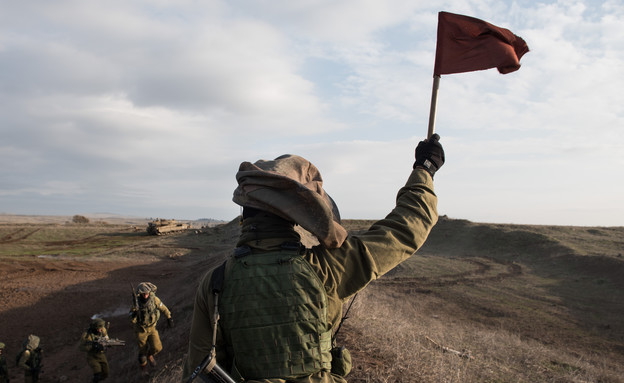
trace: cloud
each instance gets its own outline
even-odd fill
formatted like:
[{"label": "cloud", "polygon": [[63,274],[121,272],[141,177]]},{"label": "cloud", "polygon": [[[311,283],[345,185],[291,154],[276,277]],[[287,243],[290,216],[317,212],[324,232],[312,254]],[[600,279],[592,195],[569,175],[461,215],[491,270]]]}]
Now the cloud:
[{"label": "cloud", "polygon": [[267,20],[273,25],[277,25],[298,38],[311,41],[330,42],[334,44],[358,44],[371,38],[374,33],[388,26],[404,22],[409,15],[423,6],[408,0],[392,0],[381,2],[373,0],[322,0],[286,1],[276,6],[274,2],[266,0],[255,1],[235,1],[229,3],[236,12],[245,16]]},{"label": "cloud", "polygon": [[436,178],[442,214],[476,220],[572,223],[618,221],[609,214],[594,213],[624,210],[620,196],[624,186],[617,174],[624,163],[622,127],[624,122],[624,48],[624,7],[619,1],[589,2],[553,1],[542,3],[452,0],[436,5],[400,0],[283,1],[120,1],[101,3],[68,0],[56,2],[36,1],[5,3],[0,18],[0,161],[11,166],[1,169],[0,210],[83,213],[99,210],[152,216],[230,218],[239,212],[230,199],[239,162],[294,152],[309,158],[322,170],[328,190],[338,202],[345,217],[374,218],[387,214],[412,165],[414,145],[425,135],[429,106],[438,9],[467,14],[507,27],[527,40],[532,51],[523,57],[520,71],[503,76],[492,70],[444,77],[441,82],[437,127],[447,151],[447,163]]},{"label": "cloud", "polygon": [[[326,107],[313,93],[314,85],[297,74],[297,61],[288,52],[287,39],[270,25],[261,21],[231,19],[201,11],[202,21],[188,9],[168,6],[148,12],[142,8],[118,3],[119,8],[100,9],[77,5],[68,16],[45,7],[31,16],[58,32],[49,36],[16,27],[16,39],[4,43],[2,64],[14,75],[2,77],[1,85],[24,96],[47,94],[72,94],[79,96],[119,94],[138,108],[161,107],[207,115],[243,116],[262,122],[254,128],[300,132],[296,121],[302,118],[318,119]],[[157,17],[161,13],[176,11],[193,18],[194,23],[187,24],[177,19]],[[328,121],[318,120],[333,129],[340,127]],[[95,21],[85,24],[84,19]]]}]

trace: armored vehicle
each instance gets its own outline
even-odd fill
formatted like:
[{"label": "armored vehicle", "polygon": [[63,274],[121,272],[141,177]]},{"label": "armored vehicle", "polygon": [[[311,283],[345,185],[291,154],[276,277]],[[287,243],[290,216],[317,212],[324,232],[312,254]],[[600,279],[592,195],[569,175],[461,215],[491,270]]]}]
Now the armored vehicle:
[{"label": "armored vehicle", "polygon": [[169,233],[182,231],[190,229],[190,225],[185,223],[180,223],[173,219],[162,219],[158,218],[158,219],[148,223],[147,229],[147,233],[154,235],[160,235]]}]

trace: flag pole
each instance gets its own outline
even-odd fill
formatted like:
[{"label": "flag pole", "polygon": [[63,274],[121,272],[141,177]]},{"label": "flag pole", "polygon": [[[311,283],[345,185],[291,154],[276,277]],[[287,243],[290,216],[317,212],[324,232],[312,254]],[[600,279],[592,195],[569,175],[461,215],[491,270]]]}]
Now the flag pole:
[{"label": "flag pole", "polygon": [[437,105],[437,99],[440,79],[440,75],[434,75],[433,81],[430,110],[428,129],[427,138],[430,138],[434,133]]}]

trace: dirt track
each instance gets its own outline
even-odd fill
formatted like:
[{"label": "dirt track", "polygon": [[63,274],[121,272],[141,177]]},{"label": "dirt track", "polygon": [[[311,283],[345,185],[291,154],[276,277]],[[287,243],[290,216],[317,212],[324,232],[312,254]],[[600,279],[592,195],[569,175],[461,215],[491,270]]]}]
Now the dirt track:
[{"label": "dirt track", "polygon": [[[93,374],[85,362],[85,354],[78,350],[78,340],[93,316],[97,315],[110,322],[109,336],[126,340],[127,346],[110,349],[107,353],[111,367],[110,382],[128,382],[139,381],[136,351],[128,315],[131,303],[131,283],[135,286],[141,281],[151,281],[158,286],[157,294],[173,313],[175,322],[187,321],[191,309],[196,281],[213,262],[200,255],[199,249],[191,250],[182,246],[177,248],[175,237],[155,238],[136,252],[141,254],[137,259],[115,258],[86,260],[47,256],[32,257],[28,259],[0,261],[0,340],[7,345],[5,352],[8,361],[12,381],[22,381],[24,374],[15,367],[14,360],[23,340],[30,333],[40,336],[44,355],[44,366],[40,382],[89,382]],[[166,321],[160,320],[159,329],[165,349],[158,357],[159,367],[181,357],[187,340],[188,326],[177,326],[172,329],[166,329]],[[23,240],[30,233],[23,230],[2,241]],[[175,256],[185,252],[186,256]],[[166,245],[158,244],[167,241]]]}]

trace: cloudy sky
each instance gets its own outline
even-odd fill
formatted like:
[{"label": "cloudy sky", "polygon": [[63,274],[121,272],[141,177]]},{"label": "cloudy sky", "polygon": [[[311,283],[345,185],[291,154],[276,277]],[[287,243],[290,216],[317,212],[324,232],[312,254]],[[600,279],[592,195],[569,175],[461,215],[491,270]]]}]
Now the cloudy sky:
[{"label": "cloudy sky", "polygon": [[234,176],[241,161],[273,158],[284,153],[303,155],[322,171],[326,189],[339,205],[343,218],[381,218],[393,207],[396,194],[412,168],[414,147],[426,135],[430,104],[438,12],[442,10],[476,17],[509,29],[526,40],[531,50],[522,58],[520,71],[501,76],[495,69],[441,77],[436,128],[446,152],[446,163],[435,178],[440,214],[478,222],[602,226],[624,226],[624,5],[621,0],[504,0],[301,0],[112,0],[2,1],[0,24],[0,213],[62,215],[108,213],[142,217],[234,219],[240,210],[231,200],[236,183]]}]

